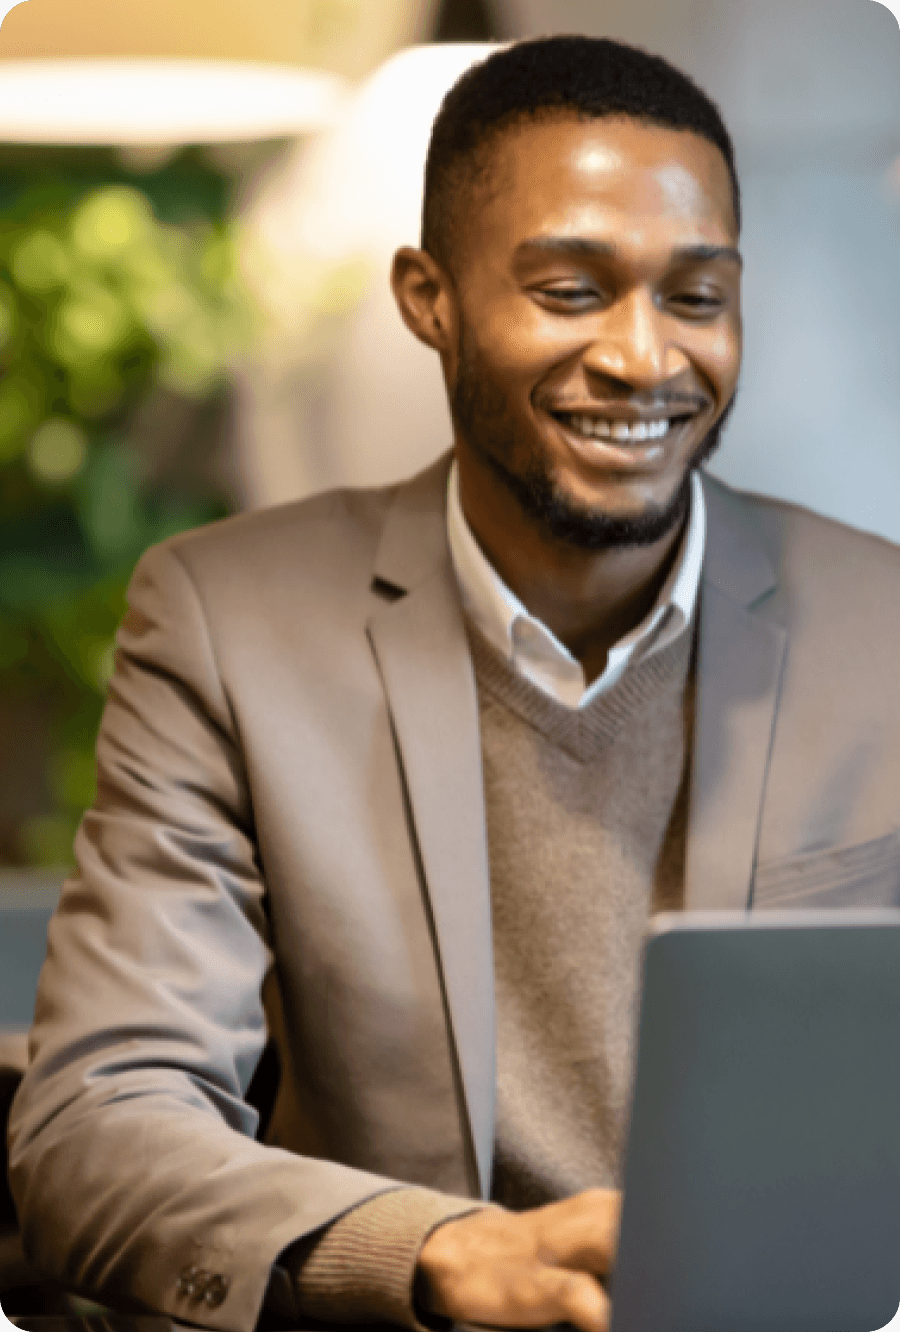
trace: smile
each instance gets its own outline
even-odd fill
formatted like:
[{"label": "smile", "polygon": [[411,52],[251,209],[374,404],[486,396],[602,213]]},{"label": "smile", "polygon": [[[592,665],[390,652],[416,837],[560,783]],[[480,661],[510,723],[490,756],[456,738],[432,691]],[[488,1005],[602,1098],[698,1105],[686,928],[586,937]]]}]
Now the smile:
[{"label": "smile", "polygon": [[617,443],[640,443],[662,440],[673,427],[690,418],[685,416],[632,422],[616,421],[580,414],[560,413],[556,417],[562,424],[584,436],[591,438],[613,441]]}]

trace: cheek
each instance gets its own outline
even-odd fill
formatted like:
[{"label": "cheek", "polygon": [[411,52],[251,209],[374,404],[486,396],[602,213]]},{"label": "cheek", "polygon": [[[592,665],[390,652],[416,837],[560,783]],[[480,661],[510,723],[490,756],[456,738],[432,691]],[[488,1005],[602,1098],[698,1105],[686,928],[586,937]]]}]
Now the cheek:
[{"label": "cheek", "polygon": [[730,396],[737,381],[741,360],[742,341],[740,321],[737,320],[714,330],[710,330],[695,348],[694,362],[724,394]]},{"label": "cheek", "polygon": [[478,300],[464,303],[463,318],[483,361],[512,375],[526,375],[540,369],[558,354],[558,347],[565,343],[565,331],[557,325],[564,321],[550,321],[545,312],[507,281],[494,280],[487,290],[478,293]]},{"label": "cheek", "polygon": [[512,370],[526,362],[529,357],[531,342],[528,329],[522,319],[508,312],[497,314],[495,322],[487,330],[487,342],[497,363],[506,365]]},{"label": "cheek", "polygon": [[480,333],[483,359],[493,378],[502,383],[512,396],[529,400],[551,380],[558,380],[570,373],[585,345],[585,336],[564,320],[549,321],[543,313],[530,305],[516,314],[497,314],[487,321]]},{"label": "cheek", "polygon": [[479,361],[492,378],[512,384],[518,381],[527,382],[541,364],[542,354],[541,344],[527,312],[515,312],[498,308],[482,319],[479,325],[476,344]]}]

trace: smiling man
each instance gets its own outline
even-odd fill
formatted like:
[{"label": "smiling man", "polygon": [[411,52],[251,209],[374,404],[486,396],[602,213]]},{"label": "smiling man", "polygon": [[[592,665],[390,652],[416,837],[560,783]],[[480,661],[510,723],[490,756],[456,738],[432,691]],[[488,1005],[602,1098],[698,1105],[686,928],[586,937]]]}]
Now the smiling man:
[{"label": "smiling man", "polygon": [[741,346],[737,189],[720,148],[699,134],[651,125],[620,114],[592,120],[546,108],[480,146],[482,182],[475,214],[452,243],[426,210],[425,249],[398,253],[393,279],[400,309],[413,332],[442,355],[453,415],[461,508],[491,566],[595,678],[605,666],[610,647],[644,618],[672,563],[691,504],[691,471],[713,452],[736,391]]},{"label": "smiling man", "polygon": [[[28,1071],[12,1115],[11,1177],[32,1259],[83,1292],[231,1332],[251,1332],[263,1305],[284,1325],[303,1317],[443,1326],[446,1318],[521,1328],[567,1320],[587,1332],[607,1327],[643,936],[654,909],[895,903],[900,895],[900,714],[896,694],[900,552],[793,506],[736,494],[702,473],[734,402],[741,361],[740,198],[730,139],[710,99],[664,61],[612,42],[558,37],[501,49],[455,85],[436,120],[427,168],[422,246],[397,253],[392,284],[406,324],[441,357],[453,414],[454,450],[420,477],[387,491],[345,492],[216,525],[150,551],[136,572],[99,746],[99,796],[77,839],[78,868],[52,925]],[[267,1041],[277,1053],[281,1080],[262,1124],[245,1097]]]}]

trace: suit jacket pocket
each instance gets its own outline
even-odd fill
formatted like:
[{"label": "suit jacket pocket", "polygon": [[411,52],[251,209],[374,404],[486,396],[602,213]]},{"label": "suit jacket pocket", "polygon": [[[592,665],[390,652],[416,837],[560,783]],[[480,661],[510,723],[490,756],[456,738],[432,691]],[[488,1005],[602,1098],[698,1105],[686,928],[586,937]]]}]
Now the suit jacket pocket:
[{"label": "suit jacket pocket", "polygon": [[866,842],[761,865],[757,869],[753,897],[754,907],[813,907],[900,906],[900,829],[883,837]]}]

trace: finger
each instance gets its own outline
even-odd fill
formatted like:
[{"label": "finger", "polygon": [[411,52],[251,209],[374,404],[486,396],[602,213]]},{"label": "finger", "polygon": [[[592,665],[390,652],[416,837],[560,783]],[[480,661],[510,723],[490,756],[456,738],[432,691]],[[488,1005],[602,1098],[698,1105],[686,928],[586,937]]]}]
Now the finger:
[{"label": "finger", "polygon": [[601,1275],[609,1271],[616,1253],[621,1212],[622,1194],[616,1191],[595,1189],[539,1209],[532,1214],[536,1228],[539,1248],[555,1264]]},{"label": "finger", "polygon": [[458,1321],[494,1328],[537,1328],[568,1321],[583,1332],[609,1332],[609,1300],[597,1281],[589,1275],[546,1266],[532,1260],[501,1263],[467,1277],[447,1301],[443,1312]]},{"label": "finger", "polygon": [[552,1303],[547,1311],[548,1321],[570,1323],[584,1332],[608,1332],[610,1319],[610,1299],[597,1280],[586,1273],[569,1271],[561,1268],[545,1268],[543,1280],[549,1285],[548,1295]]}]

